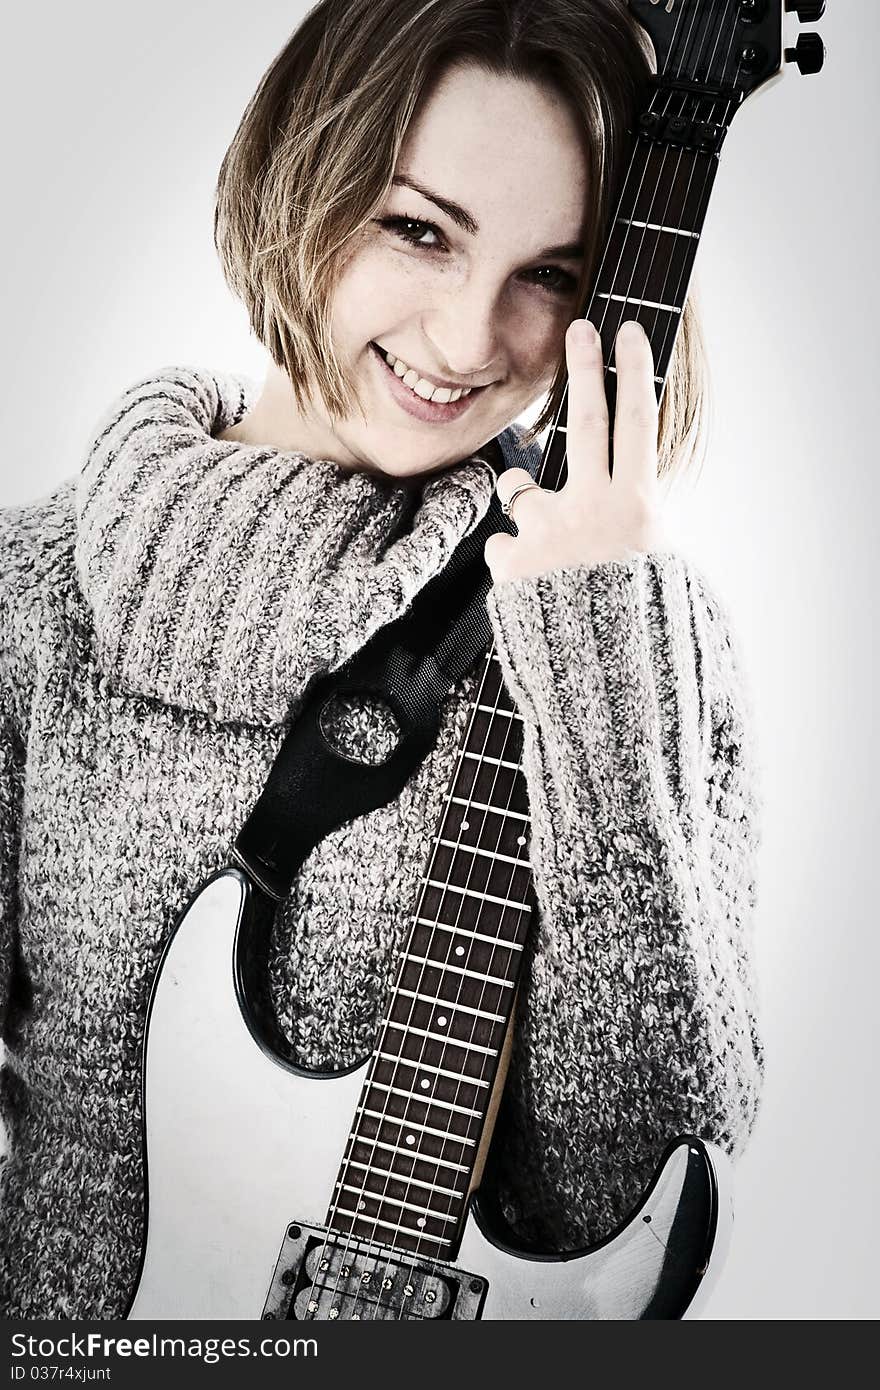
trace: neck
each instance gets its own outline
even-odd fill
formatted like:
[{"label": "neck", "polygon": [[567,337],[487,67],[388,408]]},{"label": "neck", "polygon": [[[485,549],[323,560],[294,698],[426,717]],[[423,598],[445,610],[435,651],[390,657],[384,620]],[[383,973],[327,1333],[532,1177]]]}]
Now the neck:
[{"label": "neck", "polygon": [[217,438],[267,448],[274,448],[284,453],[300,454],[308,458],[331,460],[347,471],[363,470],[363,464],[351,454],[332,432],[331,428],[311,402],[307,413],[299,409],[287,374],[270,359],[261,394],[251,408],[239,422],[223,431]]}]

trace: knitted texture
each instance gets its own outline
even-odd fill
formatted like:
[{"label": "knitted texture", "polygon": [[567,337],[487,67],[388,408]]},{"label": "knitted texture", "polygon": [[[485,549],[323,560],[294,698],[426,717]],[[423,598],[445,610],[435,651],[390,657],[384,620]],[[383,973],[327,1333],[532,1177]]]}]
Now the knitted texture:
[{"label": "knitted texture", "polygon": [[[118,1318],[134,1286],[143,1225],[139,1052],[151,979],[178,912],[200,881],[227,861],[233,837],[255,800],[310,677],[338,665],[403,610],[487,511],[495,478],[477,457],[420,482],[344,472],[337,464],[215,438],[244,414],[257,390],[248,379],[171,366],[126,390],[100,422],[81,475],[41,503],[0,513],[0,1014],[7,1052],[1,1103],[9,1140],[0,1210],[0,1309],[6,1317]],[[688,1130],[740,1153],[757,1113],[762,1067],[751,956],[758,818],[750,711],[728,618],[702,577],[683,559],[665,551],[613,564],[570,567],[494,585],[488,605],[507,684],[522,716],[537,913],[524,971],[511,1072],[493,1145],[493,1175],[505,1214],[523,1240],[560,1250],[600,1238],[632,1208],[670,1137]],[[474,670],[444,700],[438,743],[395,801],[335,830],[309,855],[275,924],[269,975],[278,1020],[304,1067],[349,1066],[371,1050],[476,689]],[[350,698],[339,702],[333,736],[349,755],[374,761],[394,739],[389,712]],[[536,468],[513,428],[501,436],[505,464]]]}]

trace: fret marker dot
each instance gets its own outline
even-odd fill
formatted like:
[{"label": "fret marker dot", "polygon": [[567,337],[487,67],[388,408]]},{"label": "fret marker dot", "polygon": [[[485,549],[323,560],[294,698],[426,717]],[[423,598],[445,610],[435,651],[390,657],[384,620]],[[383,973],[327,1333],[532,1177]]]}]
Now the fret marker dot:
[{"label": "fret marker dot", "polygon": [[366,1202],[362,1200],[358,1204],[358,1209],[362,1211],[366,1209]]},{"label": "fret marker dot", "polygon": [[426,1219],[423,1217],[419,1217],[416,1224],[420,1227],[424,1227],[426,1223]]},{"label": "fret marker dot", "polygon": [[465,953],[465,948],[460,945],[455,948],[455,953],[458,957]]},{"label": "fret marker dot", "polygon": [[411,1134],[405,1136],[405,1142],[409,1145],[415,1144],[415,1136]]},{"label": "fret marker dot", "polygon": [[446,1026],[448,1020],[446,1016],[440,1015],[436,1021],[438,1026]]},{"label": "fret marker dot", "polygon": [[465,820],[461,825],[461,829],[466,832],[470,827],[469,822]]},{"label": "fret marker dot", "polygon": [[430,1083],[428,1079],[423,1079],[420,1083],[421,1089],[429,1089]]},{"label": "fret marker dot", "polygon": [[526,836],[520,836],[517,840],[517,844],[521,846],[526,844]]}]

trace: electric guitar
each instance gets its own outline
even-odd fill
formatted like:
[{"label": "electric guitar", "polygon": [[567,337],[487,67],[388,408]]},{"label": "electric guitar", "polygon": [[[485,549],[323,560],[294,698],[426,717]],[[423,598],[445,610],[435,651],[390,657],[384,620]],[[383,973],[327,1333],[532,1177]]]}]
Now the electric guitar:
[{"label": "electric guitar", "polygon": [[[492,648],[482,659],[476,698],[373,1054],[349,1072],[319,1076],[296,1069],[273,1027],[263,963],[277,902],[244,860],[234,860],[201,887],[179,918],[154,981],[142,1053],[147,1220],[139,1274],[127,1315],[130,1319],[677,1319],[701,1307],[724,1249],[732,1212],[726,1158],[720,1150],[689,1135],[673,1139],[636,1211],[611,1237],[593,1247],[559,1256],[523,1252],[503,1235],[480,1179],[504,1073],[518,973],[533,907],[527,852],[528,796],[520,765],[521,727]],[[646,89],[587,314],[600,332],[607,363],[623,317],[638,317],[653,344],[658,397],[662,394],[725,136],[742,101],[780,74],[785,58],[807,73],[820,70],[825,51],[817,33],[801,33],[794,48],[784,48],[785,10],[807,24],[822,17],[823,0],[629,0],[655,48],[657,73]],[[562,487],[565,475],[565,400],[549,432],[537,480],[545,487]],[[613,415],[614,374],[605,377]]]}]

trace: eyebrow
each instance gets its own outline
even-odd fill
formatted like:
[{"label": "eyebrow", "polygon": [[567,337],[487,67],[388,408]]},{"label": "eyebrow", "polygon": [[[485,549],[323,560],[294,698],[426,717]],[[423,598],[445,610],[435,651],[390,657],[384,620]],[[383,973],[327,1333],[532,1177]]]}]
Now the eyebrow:
[{"label": "eyebrow", "polygon": [[[436,205],[457,225],[472,235],[478,234],[479,226],[475,218],[466,210],[459,205],[445,198],[408,176],[396,174],[392,179],[392,184],[411,188]],[[533,259],[552,258],[574,260],[583,260],[584,256],[583,246],[579,241],[547,248],[537,253]]]}]

